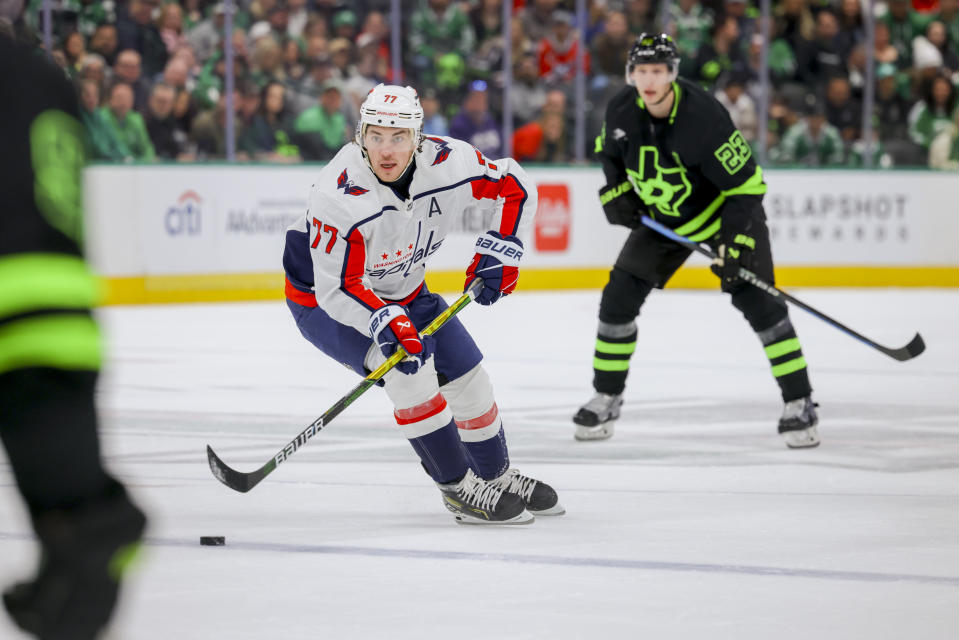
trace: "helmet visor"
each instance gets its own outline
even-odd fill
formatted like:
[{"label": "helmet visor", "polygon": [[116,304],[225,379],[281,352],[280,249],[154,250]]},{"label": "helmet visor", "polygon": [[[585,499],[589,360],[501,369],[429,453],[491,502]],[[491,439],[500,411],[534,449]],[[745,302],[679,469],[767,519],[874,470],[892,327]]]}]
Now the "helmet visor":
[{"label": "helmet visor", "polygon": [[415,145],[415,140],[412,129],[405,128],[383,127],[372,125],[365,125],[362,138],[363,147],[372,152],[390,151],[396,153],[412,152]]}]

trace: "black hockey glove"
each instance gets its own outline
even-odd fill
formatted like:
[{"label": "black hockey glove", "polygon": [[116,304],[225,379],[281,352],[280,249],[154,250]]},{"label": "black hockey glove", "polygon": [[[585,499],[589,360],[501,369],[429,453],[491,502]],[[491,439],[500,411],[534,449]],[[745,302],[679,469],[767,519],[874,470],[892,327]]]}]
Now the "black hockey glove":
[{"label": "black hockey glove", "polygon": [[753,260],[756,241],[747,231],[727,231],[724,227],[722,236],[723,240],[718,249],[719,257],[713,261],[712,269],[721,279],[721,289],[725,292],[732,292],[740,283],[739,271],[740,267],[753,271]]},{"label": "black hockey glove", "polygon": [[625,226],[629,228],[638,228],[641,224],[640,218],[647,213],[647,209],[633,188],[631,182],[625,181],[620,184],[612,186],[608,185],[599,190],[599,198],[605,214],[611,224]]}]

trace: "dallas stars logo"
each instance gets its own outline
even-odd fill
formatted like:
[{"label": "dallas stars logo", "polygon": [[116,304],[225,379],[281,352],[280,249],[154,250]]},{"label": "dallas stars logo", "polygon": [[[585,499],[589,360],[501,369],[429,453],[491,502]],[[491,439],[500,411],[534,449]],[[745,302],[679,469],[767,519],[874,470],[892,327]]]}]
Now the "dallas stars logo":
[{"label": "dallas stars logo", "polygon": [[642,146],[640,150],[638,171],[627,169],[628,174],[633,178],[633,182],[637,185],[640,197],[647,206],[654,207],[664,215],[675,216],[681,215],[678,208],[691,192],[691,186],[686,176],[686,172],[679,160],[678,156],[673,155],[678,167],[665,167],[661,165],[658,148],[651,146]]}]

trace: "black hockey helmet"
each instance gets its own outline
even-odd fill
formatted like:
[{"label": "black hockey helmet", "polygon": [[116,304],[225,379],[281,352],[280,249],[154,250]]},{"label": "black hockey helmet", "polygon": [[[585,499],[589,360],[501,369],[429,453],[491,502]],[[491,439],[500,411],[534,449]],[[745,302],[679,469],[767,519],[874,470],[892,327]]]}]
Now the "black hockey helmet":
[{"label": "black hockey helmet", "polygon": [[628,54],[626,69],[627,77],[631,74],[636,65],[651,63],[664,63],[668,65],[670,71],[675,73],[678,69],[680,59],[678,50],[674,40],[666,33],[654,34],[645,32],[638,36]]}]

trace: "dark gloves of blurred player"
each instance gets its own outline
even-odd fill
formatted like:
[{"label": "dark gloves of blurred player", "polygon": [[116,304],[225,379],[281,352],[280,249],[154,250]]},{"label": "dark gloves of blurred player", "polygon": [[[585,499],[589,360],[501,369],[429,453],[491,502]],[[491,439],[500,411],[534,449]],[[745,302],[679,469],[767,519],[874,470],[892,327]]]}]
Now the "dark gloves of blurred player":
[{"label": "dark gloves of blurred player", "polygon": [[605,215],[611,224],[625,226],[632,229],[641,226],[640,218],[648,212],[646,207],[628,180],[620,184],[604,186],[599,192],[600,201]]}]

